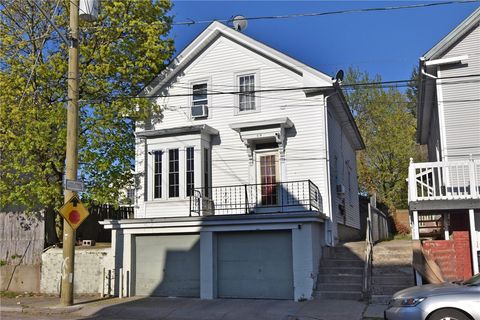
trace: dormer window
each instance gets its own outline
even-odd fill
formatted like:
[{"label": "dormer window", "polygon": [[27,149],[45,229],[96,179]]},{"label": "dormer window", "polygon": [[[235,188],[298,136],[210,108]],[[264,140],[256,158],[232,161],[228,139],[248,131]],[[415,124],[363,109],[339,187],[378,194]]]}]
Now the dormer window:
[{"label": "dormer window", "polygon": [[194,84],[192,88],[193,89],[192,100],[191,114],[192,118],[200,118],[208,116],[208,103],[207,86],[207,82],[202,83]]},{"label": "dormer window", "polygon": [[249,74],[247,75],[242,75],[238,76],[238,86],[239,90],[238,101],[238,109],[239,113],[243,112],[256,111],[255,95],[254,91],[255,91],[255,74]]}]

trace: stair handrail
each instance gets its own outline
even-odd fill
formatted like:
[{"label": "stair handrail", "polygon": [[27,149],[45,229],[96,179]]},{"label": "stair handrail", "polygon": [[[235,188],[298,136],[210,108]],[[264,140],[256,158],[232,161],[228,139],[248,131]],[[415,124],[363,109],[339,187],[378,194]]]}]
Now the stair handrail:
[{"label": "stair handrail", "polygon": [[368,209],[368,215],[366,223],[366,233],[365,244],[366,242],[365,251],[365,257],[363,281],[363,292],[364,298],[368,298],[371,285],[370,281],[371,283],[372,262],[373,242],[373,238],[371,224],[371,207],[369,204]]}]

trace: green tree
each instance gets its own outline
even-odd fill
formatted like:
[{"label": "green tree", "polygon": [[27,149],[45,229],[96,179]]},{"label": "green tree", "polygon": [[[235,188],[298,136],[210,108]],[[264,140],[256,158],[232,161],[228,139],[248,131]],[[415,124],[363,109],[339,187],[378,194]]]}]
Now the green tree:
[{"label": "green tree", "polygon": [[[366,86],[358,86],[346,92],[346,96],[366,145],[366,149],[357,154],[360,191],[368,193],[376,193],[379,199],[385,203],[391,208],[403,208],[407,206],[407,185],[406,180],[408,173],[409,158],[418,156],[415,142],[416,122],[415,116],[411,111],[413,102],[409,100],[409,96],[395,87],[385,88],[379,85],[373,84]],[[350,68],[344,82],[350,84],[381,82],[381,77],[377,75],[372,78],[367,73],[354,68]]]},{"label": "green tree", "polygon": [[[46,209],[47,213],[48,236],[47,243],[55,242],[54,229],[55,211],[63,202],[62,180],[65,158],[68,49],[57,33],[34,5],[34,1],[52,18],[63,33],[67,34],[69,0],[50,1],[32,0],[1,0],[0,42],[0,208],[12,205],[30,210]],[[117,203],[119,197],[119,190],[132,179],[131,171],[134,155],[134,122],[159,112],[158,107],[144,99],[132,99],[152,77],[163,70],[174,52],[173,40],[167,37],[173,20],[168,13],[171,7],[170,0],[113,0],[102,2],[99,20],[93,24],[81,22],[80,59],[80,123],[81,133],[79,145],[80,173],[86,183],[87,191],[83,196],[101,202]]]}]

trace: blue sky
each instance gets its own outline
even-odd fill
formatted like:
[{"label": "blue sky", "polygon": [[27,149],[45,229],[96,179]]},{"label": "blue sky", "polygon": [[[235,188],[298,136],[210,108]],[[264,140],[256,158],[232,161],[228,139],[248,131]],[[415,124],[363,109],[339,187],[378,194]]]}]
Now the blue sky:
[{"label": "blue sky", "polygon": [[[418,59],[479,6],[480,2],[413,9],[375,12],[352,13],[328,16],[267,20],[251,20],[244,33],[325,73],[333,76],[338,69],[346,69],[350,66],[356,66],[372,74],[380,74],[383,80],[399,80],[408,79],[414,66],[418,65]],[[174,7],[172,12],[175,16],[175,21],[222,19],[227,19],[235,15],[254,16],[278,15],[319,12],[364,8],[431,3],[426,1],[173,1]],[[180,51],[202,31],[208,24],[197,24],[189,26],[174,26],[171,33],[175,40],[177,50]]]}]

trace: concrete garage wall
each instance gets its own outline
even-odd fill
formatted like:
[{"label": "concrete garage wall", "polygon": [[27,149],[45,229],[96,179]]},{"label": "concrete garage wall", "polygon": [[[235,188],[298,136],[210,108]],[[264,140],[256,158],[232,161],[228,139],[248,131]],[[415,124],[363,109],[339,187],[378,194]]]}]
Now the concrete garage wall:
[{"label": "concrete garage wall", "polygon": [[[75,270],[74,289],[76,294],[90,294],[102,292],[103,277],[103,267],[107,270],[113,268],[113,257],[111,254],[111,248],[77,247],[75,251]],[[63,249],[59,248],[52,248],[42,254],[42,264],[41,271],[40,292],[50,294],[59,294],[60,283],[63,257]]]},{"label": "concrete garage wall", "polygon": [[[184,235],[194,235],[199,238],[200,262],[199,273],[200,279],[200,299],[214,299],[218,297],[219,277],[218,263],[221,258],[219,255],[217,234],[241,233],[247,237],[251,234],[272,233],[289,233],[291,241],[291,258],[293,277],[293,300],[299,301],[311,298],[319,272],[319,262],[322,252],[321,247],[325,245],[325,226],[321,215],[290,213],[281,214],[249,215],[240,215],[201,217],[134,219],[119,221],[107,221],[103,223],[107,229],[112,229],[112,252],[114,252],[116,269],[123,268],[124,273],[133,275],[123,279],[123,294],[126,296],[137,295],[135,280],[136,268],[145,266],[136,264],[148,263],[146,256],[138,256],[135,239],[145,236],[155,238],[170,237],[173,242],[178,243],[178,237]],[[162,267],[149,265],[153,268],[146,273],[162,272]],[[119,294],[119,288],[115,285],[115,294]],[[237,241],[250,241],[242,238]]]},{"label": "concrete garage wall", "polygon": [[36,293],[39,292],[40,286],[40,265],[6,265],[0,267],[0,291],[27,292],[32,292]]}]

